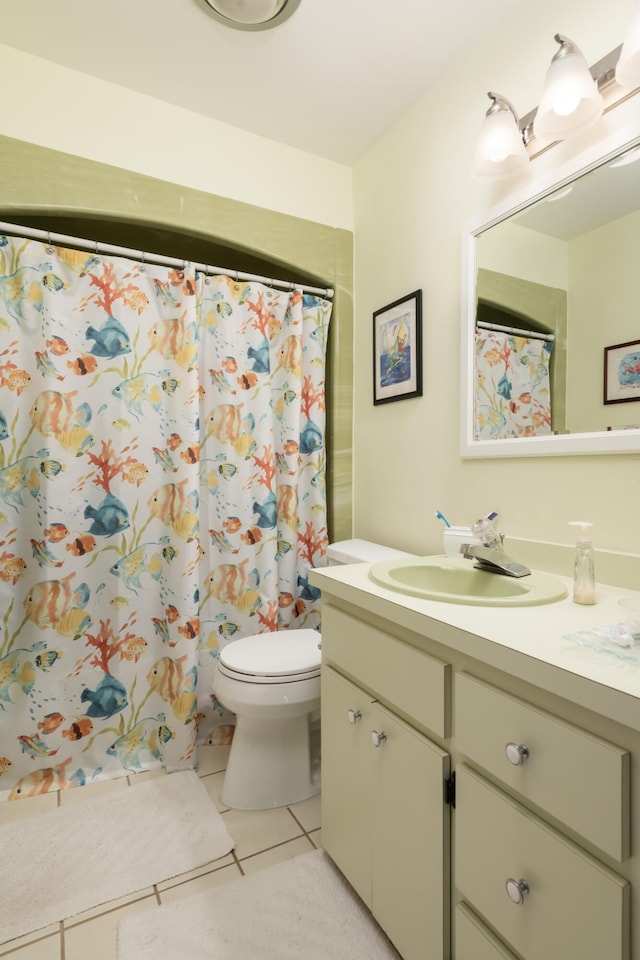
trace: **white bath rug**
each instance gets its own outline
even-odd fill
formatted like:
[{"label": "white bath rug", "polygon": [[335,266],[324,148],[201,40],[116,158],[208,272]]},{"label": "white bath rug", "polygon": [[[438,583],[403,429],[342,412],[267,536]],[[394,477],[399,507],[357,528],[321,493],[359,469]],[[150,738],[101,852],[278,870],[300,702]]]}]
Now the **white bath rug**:
[{"label": "white bath rug", "polygon": [[182,771],[142,782],[79,805],[62,806],[50,812],[8,823],[0,827],[0,944],[191,870],[224,856],[233,848],[234,842],[214,804],[194,771]]},{"label": "white bath rug", "polygon": [[175,960],[181,956],[193,960],[354,960],[400,960],[399,956],[362,903],[323,851],[315,851],[262,870],[247,877],[220,884],[206,892],[119,920],[117,960]]}]

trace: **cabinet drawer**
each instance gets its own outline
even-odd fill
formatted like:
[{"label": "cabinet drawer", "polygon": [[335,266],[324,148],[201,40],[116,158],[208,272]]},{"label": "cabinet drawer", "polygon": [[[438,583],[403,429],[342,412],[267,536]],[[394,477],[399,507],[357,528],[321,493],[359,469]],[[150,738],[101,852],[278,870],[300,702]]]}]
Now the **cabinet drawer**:
[{"label": "cabinet drawer", "polygon": [[[457,772],[455,884],[464,898],[497,932],[506,943],[529,960],[548,960],[553,957],[567,960],[629,960],[630,887],[628,883],[489,784],[463,764]],[[513,902],[506,890],[507,879],[526,882],[528,889],[521,904]]]},{"label": "cabinet drawer", "polygon": [[516,960],[513,954],[505,948],[464,903],[458,903],[455,912],[455,960]]},{"label": "cabinet drawer", "polygon": [[[458,746],[468,758],[537,806],[616,859],[622,860],[629,855],[630,817],[630,758],[629,753],[498,690],[462,672],[456,676],[455,695],[455,733]],[[514,765],[506,756],[507,743],[527,747],[528,754],[520,765]]]},{"label": "cabinet drawer", "polygon": [[448,708],[450,683],[449,676],[450,667],[404,642],[337,609],[325,603],[322,613],[322,658],[342,669],[372,691],[376,696],[419,724],[443,738],[449,735]]}]

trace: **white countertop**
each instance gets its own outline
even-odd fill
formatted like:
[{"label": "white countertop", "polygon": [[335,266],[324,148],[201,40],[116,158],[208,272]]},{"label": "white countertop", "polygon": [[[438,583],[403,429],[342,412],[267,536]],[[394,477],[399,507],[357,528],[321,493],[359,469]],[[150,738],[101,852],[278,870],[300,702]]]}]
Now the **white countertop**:
[{"label": "white countertop", "polygon": [[[640,593],[608,585],[597,585],[597,604],[587,606],[576,604],[571,597],[572,581],[565,577],[556,577],[568,587],[569,597],[555,603],[524,607],[489,607],[424,600],[387,589],[374,583],[368,576],[371,563],[320,568],[310,571],[310,582],[328,594],[363,607],[374,615],[384,617],[424,636],[511,672],[602,713],[640,730],[640,646],[636,647],[638,661],[623,661],[608,653],[583,647],[566,639],[565,635],[617,623],[640,620]],[[638,610],[627,609],[619,604],[624,597],[638,602]]]}]

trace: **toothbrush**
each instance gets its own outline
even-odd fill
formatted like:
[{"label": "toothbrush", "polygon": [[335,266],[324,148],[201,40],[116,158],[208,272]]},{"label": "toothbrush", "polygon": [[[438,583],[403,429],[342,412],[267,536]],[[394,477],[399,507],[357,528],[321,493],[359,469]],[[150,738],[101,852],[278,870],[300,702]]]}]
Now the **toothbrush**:
[{"label": "toothbrush", "polygon": [[448,529],[451,525],[444,515],[443,515],[441,511],[437,510],[435,513],[436,518],[442,520]]},{"label": "toothbrush", "polygon": [[494,511],[487,515],[486,520],[491,521],[498,517],[498,513]]}]

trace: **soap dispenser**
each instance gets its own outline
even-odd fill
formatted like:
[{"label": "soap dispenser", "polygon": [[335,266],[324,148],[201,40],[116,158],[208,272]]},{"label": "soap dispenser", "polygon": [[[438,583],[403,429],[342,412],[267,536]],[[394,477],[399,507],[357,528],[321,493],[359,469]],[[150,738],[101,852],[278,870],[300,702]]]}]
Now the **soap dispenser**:
[{"label": "soap dispenser", "polygon": [[593,548],[590,533],[591,523],[583,521],[571,521],[570,525],[580,527],[580,535],[577,540],[574,565],[574,578],[573,599],[576,603],[588,605],[596,603],[596,597],[594,563]]}]

